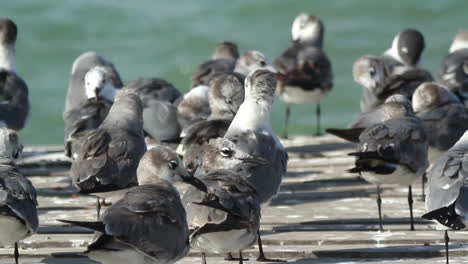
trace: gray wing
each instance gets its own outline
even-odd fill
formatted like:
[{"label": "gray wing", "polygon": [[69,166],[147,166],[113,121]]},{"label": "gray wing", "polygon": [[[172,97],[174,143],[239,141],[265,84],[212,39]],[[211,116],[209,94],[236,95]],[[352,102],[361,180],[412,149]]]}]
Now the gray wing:
[{"label": "gray wing", "polygon": [[468,149],[464,146],[454,148],[443,154],[434,165],[428,174],[428,192],[426,200],[426,206],[428,211],[432,211],[443,207],[447,207],[453,204],[459,196],[460,190],[468,176],[468,157],[467,155]]},{"label": "gray wing", "polygon": [[417,87],[421,84],[425,82],[429,82],[433,81],[432,75],[427,71],[423,69],[416,68],[406,69],[403,73],[392,74],[387,77],[384,82],[380,88],[380,90],[377,94],[378,99],[383,101],[392,95],[396,94],[400,94],[404,95],[409,98],[412,98],[412,95]]},{"label": "gray wing", "polygon": [[[203,193],[195,188],[190,187],[185,194],[183,200],[184,205],[187,211],[187,219],[191,228],[201,229],[200,232],[210,232],[230,229],[252,228],[253,231],[258,229],[260,217],[260,209],[255,188],[248,183],[245,179],[246,173],[250,173],[247,168],[241,164],[230,170],[218,170],[206,175],[199,176],[207,187],[208,194]],[[211,224],[215,224],[218,226],[206,226]]]},{"label": "gray wing", "polygon": [[188,228],[186,220],[186,214],[181,202],[178,192],[171,186],[167,185],[144,185],[133,188],[123,198],[106,210],[101,219],[105,225],[106,234],[112,236],[121,242],[134,247],[154,258],[163,260],[174,259],[187,252],[188,246]]},{"label": "gray wing", "polygon": [[314,47],[304,47],[298,51],[294,67],[289,67],[292,65],[288,65],[288,69],[282,68],[284,76],[280,81],[280,94],[281,92],[281,87],[286,86],[295,86],[300,87],[305,90],[309,90],[319,89],[325,91],[325,92],[331,90],[333,86],[333,75],[331,62],[328,57],[320,48]]},{"label": "gray wing", "polygon": [[74,109],[64,114],[65,130],[65,144],[66,152],[67,156],[72,157],[73,152],[76,151],[76,146],[80,138],[89,131],[98,128],[106,118],[111,106],[111,103],[105,100],[102,100],[98,102],[94,100],[88,100],[82,107]]},{"label": "gray wing", "polygon": [[127,133],[124,131],[115,131],[112,135],[104,129],[97,129],[89,133],[80,140],[81,149],[77,152],[78,156],[72,163],[71,174],[73,181],[82,193],[102,192],[125,188],[137,185],[136,174],[136,170],[139,161],[146,150],[146,146],[143,137]]},{"label": "gray wing", "polygon": [[31,233],[33,233],[37,230],[39,223],[37,212],[37,201],[36,199],[37,195],[36,190],[30,181],[25,177],[13,166],[3,164],[5,165],[0,165],[0,208],[5,207],[9,208],[16,216],[23,220]]},{"label": "gray wing", "polygon": [[0,121],[4,122],[7,126],[9,128],[17,131],[23,129],[25,125],[30,111],[30,105],[28,95],[28,87],[22,78],[13,72],[5,70],[0,70]]},{"label": "gray wing", "polygon": [[298,42],[292,42],[290,46],[277,58],[274,60],[273,64],[277,71],[283,74],[286,74],[295,68],[296,68],[297,62],[297,56],[302,47]]},{"label": "gray wing", "polygon": [[352,128],[366,128],[378,123],[382,122],[383,119],[385,114],[381,105],[379,105],[379,106],[371,110],[364,112],[359,113],[355,121],[348,127]]},{"label": "gray wing", "polygon": [[164,101],[165,102],[174,103],[181,95],[180,91],[176,88],[170,83],[165,80],[158,78],[141,78],[125,86],[129,89],[133,89],[137,90],[141,100],[144,107],[150,102],[154,100]]},{"label": "gray wing", "polygon": [[468,114],[462,104],[458,103],[453,103],[451,104],[447,104],[437,108],[422,113],[418,113],[418,116],[423,120],[427,135],[431,135],[428,139],[430,146],[442,151],[448,150],[450,148],[456,143],[468,128]]},{"label": "gray wing", "polygon": [[255,187],[259,197],[260,203],[265,203],[277,194],[278,190],[283,178],[286,174],[288,158],[288,154],[282,147],[278,145],[275,139],[272,135],[248,131],[240,134],[230,136],[228,139],[239,145],[242,148],[252,155],[261,157],[268,161],[271,165],[256,168],[247,178],[247,180],[251,185]]},{"label": "gray wing", "polygon": [[180,136],[181,128],[177,120],[177,107],[172,104],[171,103],[157,100],[152,100],[145,105],[143,111],[143,128],[144,132],[152,138],[158,141],[177,141]]},{"label": "gray wing", "polygon": [[96,66],[100,66],[105,67],[108,71],[115,87],[115,88],[120,89],[123,85],[121,78],[118,72],[113,64],[108,60],[94,52],[85,52],[76,59],[72,67],[71,80],[70,78],[68,89],[65,106],[65,112],[78,107],[82,104],[87,100],[84,89],[84,78],[88,70]]},{"label": "gray wing", "polygon": [[461,49],[450,54],[445,57],[442,62],[438,76],[439,81],[447,87],[452,90],[466,90],[468,87],[468,49]]},{"label": "gray wing", "polygon": [[174,141],[179,139],[180,131],[180,126],[177,121],[177,107],[173,104],[181,97],[181,93],[170,83],[162,79],[156,78],[141,78],[126,86],[129,89],[135,89],[139,95],[143,106],[143,128],[146,134],[158,141]]},{"label": "gray wing", "polygon": [[425,170],[428,167],[427,154],[428,147],[427,142],[427,137],[422,122],[417,118],[407,117],[405,118],[397,118],[389,120],[380,124],[377,124],[366,129],[360,136],[360,149],[366,151],[375,151],[380,155],[384,155],[383,160],[392,160],[406,166],[415,173],[418,173]]},{"label": "gray wing", "polygon": [[192,75],[191,82],[191,88],[201,85],[208,85],[210,80],[219,73],[228,72],[232,72],[235,67],[235,61],[228,59],[214,59],[205,62],[198,66]]}]

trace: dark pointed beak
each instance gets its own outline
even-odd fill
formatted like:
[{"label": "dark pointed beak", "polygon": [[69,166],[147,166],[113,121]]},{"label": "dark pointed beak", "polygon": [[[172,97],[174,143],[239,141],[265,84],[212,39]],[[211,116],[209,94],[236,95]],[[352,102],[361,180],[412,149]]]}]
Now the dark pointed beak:
[{"label": "dark pointed beak", "polygon": [[261,157],[257,156],[253,157],[247,158],[239,158],[239,160],[240,160],[244,163],[255,165],[263,166],[264,165],[270,165],[270,162],[267,160]]},{"label": "dark pointed beak", "polygon": [[184,182],[193,186],[197,189],[203,192],[207,193],[207,188],[205,184],[200,180],[197,178],[193,176],[181,175],[181,177]]}]

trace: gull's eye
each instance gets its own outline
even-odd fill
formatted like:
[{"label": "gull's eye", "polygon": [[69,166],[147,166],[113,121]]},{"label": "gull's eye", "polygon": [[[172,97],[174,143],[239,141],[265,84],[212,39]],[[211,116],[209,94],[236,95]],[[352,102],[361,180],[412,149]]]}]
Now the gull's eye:
[{"label": "gull's eye", "polygon": [[376,73],[376,71],[374,67],[371,67],[369,70],[369,74],[372,76],[370,77],[374,77]]},{"label": "gull's eye", "polygon": [[228,157],[232,154],[232,150],[230,148],[226,147],[224,148],[222,148],[220,152],[222,156],[227,157]]},{"label": "gull's eye", "polygon": [[170,169],[174,170],[175,169],[178,167],[178,162],[174,160],[171,160],[169,163],[169,165]]},{"label": "gull's eye", "polygon": [[266,62],[262,60],[261,62],[260,60],[260,65],[261,67],[265,67],[266,66]]}]

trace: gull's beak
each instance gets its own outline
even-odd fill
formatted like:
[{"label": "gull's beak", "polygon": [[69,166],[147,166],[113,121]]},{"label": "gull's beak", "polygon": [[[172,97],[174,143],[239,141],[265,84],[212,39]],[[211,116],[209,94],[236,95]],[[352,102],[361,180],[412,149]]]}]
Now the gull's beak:
[{"label": "gull's beak", "polygon": [[244,158],[239,158],[243,163],[255,165],[261,166],[266,165],[270,165],[270,162],[267,160],[261,157],[257,156],[250,156],[252,157]]},{"label": "gull's beak", "polygon": [[278,73],[276,69],[270,64],[269,64],[264,68],[274,73]]},{"label": "gull's beak", "polygon": [[205,184],[202,181],[195,177],[190,175],[188,173],[185,175],[180,175],[181,177],[184,182],[193,186],[197,189],[201,191],[206,193],[207,192],[207,188]]}]

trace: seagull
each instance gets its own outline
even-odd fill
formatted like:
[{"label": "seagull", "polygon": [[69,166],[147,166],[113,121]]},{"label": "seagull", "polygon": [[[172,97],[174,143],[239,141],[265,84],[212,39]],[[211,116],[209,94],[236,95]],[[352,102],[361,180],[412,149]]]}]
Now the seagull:
[{"label": "seagull", "polygon": [[142,110],[142,105],[138,95],[130,90],[126,89],[120,91],[105,120],[98,128],[89,132],[82,137],[78,143],[80,147],[77,151],[72,164],[70,173],[73,183],[80,193],[96,195],[98,197],[97,204],[97,213],[99,218],[101,205],[98,198],[120,198],[131,187],[137,185],[136,170],[140,159],[146,151],[146,145],[143,133]]},{"label": "seagull", "polygon": [[455,93],[466,106],[468,105],[468,30],[464,30],[457,33],[451,45],[449,50],[449,54],[443,59],[440,70],[438,76],[439,81],[444,85]]},{"label": "seagull", "polygon": [[316,104],[317,130],[316,134],[320,135],[320,101],[323,96],[332,90],[333,84],[333,75],[331,62],[326,54],[323,50],[323,43],[325,28],[321,20],[317,17],[311,14],[301,13],[295,19],[292,25],[292,43],[274,62],[275,67],[282,77],[278,82],[277,94],[287,103],[283,137],[288,138],[288,125],[290,114],[290,104],[312,103]]},{"label": "seagull", "polygon": [[[262,204],[267,202],[276,195],[287,168],[288,155],[279,139],[273,131],[270,125],[270,114],[276,87],[276,74],[266,69],[259,69],[252,72],[246,77],[245,84],[245,98],[229,127],[224,137],[251,155],[265,159],[272,166],[262,166],[257,168],[250,174],[246,177],[246,181],[254,187],[258,196],[258,202]],[[204,149],[204,154],[197,171],[195,175],[206,174],[218,169],[232,169],[234,165],[225,158],[232,155],[233,148],[228,148],[217,150],[215,145],[208,144]],[[257,260],[262,261],[270,261],[264,256],[260,235],[258,241],[260,254]],[[221,155],[216,155],[223,152],[225,156]]]},{"label": "seagull", "polygon": [[15,160],[20,156],[23,148],[15,131],[5,128],[0,128],[0,246],[4,247],[14,244],[14,251],[15,263],[18,264],[19,253],[18,250],[18,242],[34,234],[37,230],[39,223],[37,211],[37,195],[36,190],[30,181],[20,173],[15,164]]},{"label": "seagull", "polygon": [[235,67],[233,71],[241,74],[246,76],[250,73],[258,69],[264,68],[274,72],[276,71],[272,65],[268,61],[267,57],[261,52],[257,50],[252,50],[244,53],[239,57],[236,63]]},{"label": "seagull", "polygon": [[99,220],[95,222],[84,222],[64,220],[59,221],[88,228],[96,231],[94,240],[85,252],[88,257],[96,261],[106,264],[132,263],[143,264],[165,264],[174,263],[186,256],[189,251],[189,231],[185,212],[178,190],[172,185],[180,180],[193,185],[199,189],[206,191],[206,186],[199,180],[189,174],[183,166],[182,162],[176,153],[166,147],[156,146],[145,153],[140,162],[137,172],[139,186],[133,188],[126,193],[124,197],[109,207]]},{"label": "seagull", "polygon": [[[235,260],[230,252],[239,252],[239,263],[243,263],[242,251],[254,245],[258,238],[261,211],[254,187],[249,183],[245,179],[254,167],[268,164],[261,158],[255,158],[239,150],[238,156],[244,155],[240,159],[234,155],[230,156],[237,165],[232,169],[220,169],[199,177],[207,187],[208,194],[204,193],[193,187],[189,188],[184,195],[183,200],[187,213],[187,220],[191,231],[190,242],[191,248],[196,249],[202,252],[203,263],[206,264],[205,252],[222,253],[228,254],[227,260]],[[221,138],[211,140],[222,145],[229,145],[230,141]],[[221,151],[219,155],[225,155]]]},{"label": "seagull", "polygon": [[25,127],[30,111],[30,106],[28,94],[28,86],[18,73],[16,67],[16,43],[18,30],[16,24],[11,20],[7,18],[0,18],[0,127],[7,127],[16,131],[19,131]]},{"label": "seagull", "polygon": [[428,137],[429,147],[429,153],[428,158],[431,165],[445,152],[453,146],[468,129],[468,113],[464,106],[452,92],[443,86],[433,82],[421,84],[416,90],[413,96],[413,108],[416,114],[424,123]]},{"label": "seagull", "polygon": [[208,98],[210,105],[211,113],[207,120],[198,121],[187,128],[182,143],[184,154],[184,164],[189,171],[196,171],[199,163],[201,151],[204,145],[208,143],[210,139],[214,138],[223,137],[244,99],[244,82],[245,76],[237,73],[223,73],[213,79],[210,83],[208,94]]},{"label": "seagull", "polygon": [[362,112],[368,112],[380,106],[389,96],[396,94],[401,94],[411,99],[415,89],[422,83],[433,81],[432,75],[426,70],[418,68],[409,68],[400,64],[396,61],[384,56],[371,56],[367,55],[359,58],[353,65],[353,77],[355,81],[363,87],[363,94],[361,98],[360,106]]},{"label": "seagull", "polygon": [[355,167],[349,170],[349,172],[358,173],[367,181],[377,185],[377,202],[379,214],[379,218],[380,230],[383,230],[382,225],[381,206],[380,185],[385,184],[389,184],[403,186],[409,186],[408,193],[408,201],[410,210],[411,224],[411,230],[414,230],[413,212],[412,208],[413,202],[411,185],[418,177],[421,178],[428,166],[427,156],[428,148],[428,142],[422,121],[411,111],[406,111],[396,115],[389,119],[369,127],[359,136],[359,144],[358,151],[348,155],[356,156]]},{"label": "seagull", "polygon": [[461,138],[456,143],[456,144],[443,154],[439,158],[432,167],[428,174],[428,190],[426,200],[426,208],[428,213],[421,217],[430,220],[434,220],[442,226],[445,230],[446,260],[448,264],[448,245],[449,239],[447,229],[456,230],[465,229],[468,222],[465,214],[468,204],[468,190],[466,183],[468,172],[466,168],[468,157],[467,153],[468,145],[468,132],[465,132]]},{"label": "seagull", "polygon": [[170,83],[162,79],[156,78],[141,78],[125,86],[128,89],[135,90],[139,95],[143,105],[143,128],[146,135],[158,142],[178,142],[181,130],[179,124],[177,121],[177,108],[175,104],[177,100],[181,97],[181,92]]},{"label": "seagull", "polygon": [[408,28],[403,30],[396,35],[393,40],[392,45],[384,54],[384,56],[391,58],[395,60],[404,65],[411,67],[421,67],[422,63],[422,55],[425,48],[425,40],[423,35],[418,29]]},{"label": "seagull", "polygon": [[114,100],[115,94],[123,85],[120,76],[112,63],[105,58],[94,52],[85,52],[77,58],[73,64],[63,116],[65,124],[65,151],[67,156],[73,158],[76,147],[74,146],[84,134],[90,130],[95,129],[104,121]]}]

